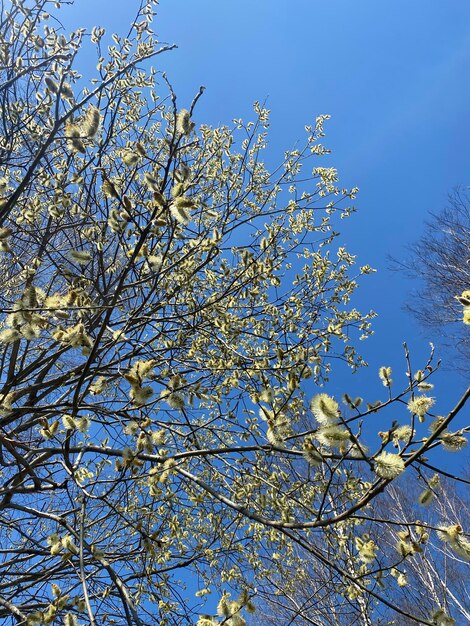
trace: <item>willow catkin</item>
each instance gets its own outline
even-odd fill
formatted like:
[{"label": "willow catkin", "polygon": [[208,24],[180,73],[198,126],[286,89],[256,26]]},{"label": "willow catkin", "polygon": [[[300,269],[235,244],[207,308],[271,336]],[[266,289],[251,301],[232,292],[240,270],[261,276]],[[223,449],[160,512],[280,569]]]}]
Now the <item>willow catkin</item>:
[{"label": "willow catkin", "polygon": [[186,109],[181,109],[177,116],[176,125],[177,132],[183,135],[189,135],[194,127],[194,125],[191,121],[189,111]]},{"label": "willow catkin", "polygon": [[87,110],[83,124],[84,133],[87,137],[91,138],[95,137],[98,132],[100,124],[101,118],[100,111],[96,106],[92,105]]}]

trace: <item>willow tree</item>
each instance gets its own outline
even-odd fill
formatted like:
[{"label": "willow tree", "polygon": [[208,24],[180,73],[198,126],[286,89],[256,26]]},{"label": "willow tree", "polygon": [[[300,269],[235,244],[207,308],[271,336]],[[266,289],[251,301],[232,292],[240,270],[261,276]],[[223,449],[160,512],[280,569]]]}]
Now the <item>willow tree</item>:
[{"label": "willow tree", "polygon": [[[3,624],[201,624],[241,625],[256,605],[256,586],[290,561],[295,563],[297,544],[356,593],[395,606],[376,588],[375,547],[369,544],[370,559],[356,555],[348,569],[313,540],[335,528],[359,534],[362,517],[388,483],[439,445],[464,446],[464,435],[448,430],[466,397],[426,437],[420,425],[434,400],[416,391],[425,386],[433,365],[407,380],[402,391],[366,408],[346,395],[346,408],[317,388],[327,382],[332,359],[343,359],[354,369],[364,364],[354,348],[355,339],[368,336],[371,313],[363,314],[349,304],[359,275],[371,272],[337,243],[337,220],[349,216],[356,189],[341,189],[334,168],[322,166],[325,115],[307,128],[304,148],[287,151],[278,168],[270,172],[262,162],[267,141],[268,111],[256,103],[254,121],[216,128],[195,123],[200,92],[186,108],[178,105],[169,81],[152,66],[169,47],[159,45],[152,33],[153,3],[142,4],[126,38],[114,35],[112,44],[101,27],[66,35],[46,11],[49,2],[16,0],[1,16],[2,81],[1,320],[0,460],[1,470],[0,616]],[[369,451],[362,440],[362,423],[373,413],[395,402],[407,417],[400,433],[376,439]],[[78,73],[81,48],[96,47],[98,72],[88,80]],[[469,546],[460,529],[449,530],[454,546]],[[312,410],[316,423],[306,431],[302,425]],[[383,367],[382,378],[389,386],[390,370]]]}]

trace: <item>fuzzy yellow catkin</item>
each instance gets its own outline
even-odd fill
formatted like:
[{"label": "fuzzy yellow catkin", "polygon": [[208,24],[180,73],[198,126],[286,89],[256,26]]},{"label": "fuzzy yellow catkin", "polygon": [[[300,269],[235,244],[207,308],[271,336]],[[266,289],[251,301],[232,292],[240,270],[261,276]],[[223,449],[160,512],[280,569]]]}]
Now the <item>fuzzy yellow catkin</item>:
[{"label": "fuzzy yellow catkin", "polygon": [[119,198],[119,195],[114,184],[110,181],[106,179],[103,183],[102,188],[102,192],[105,196],[116,199]]},{"label": "fuzzy yellow catkin", "polygon": [[157,178],[148,172],[144,172],[144,178],[145,182],[150,190],[154,192],[158,192],[160,191],[159,186],[159,182]]},{"label": "fuzzy yellow catkin", "polygon": [[151,270],[154,271],[158,271],[158,270],[161,266],[163,261],[163,257],[160,255],[149,255],[146,260],[149,265]]},{"label": "fuzzy yellow catkin", "polygon": [[154,392],[151,386],[135,386],[131,388],[130,397],[135,407],[139,407],[144,405],[150,398],[154,393]]},{"label": "fuzzy yellow catkin", "polygon": [[163,471],[159,474],[158,481],[158,482],[162,483],[166,483],[169,477],[173,472],[174,474],[174,469],[176,465],[176,463],[174,459],[167,459],[163,464]]},{"label": "fuzzy yellow catkin", "polygon": [[321,425],[331,425],[337,422],[339,417],[339,407],[337,402],[331,397],[324,393],[320,393],[313,397],[310,403],[310,408],[316,419]]},{"label": "fuzzy yellow catkin", "polygon": [[183,208],[190,208],[194,207],[195,203],[193,199],[189,197],[185,196],[180,196],[176,198],[175,198],[173,203],[178,209]]},{"label": "fuzzy yellow catkin", "polygon": [[56,94],[58,91],[58,87],[56,83],[53,79],[48,76],[46,76],[44,80],[45,80],[46,86],[49,92]]},{"label": "fuzzy yellow catkin", "polygon": [[433,398],[429,397],[422,395],[424,396],[417,396],[409,401],[407,405],[408,409],[412,414],[417,415],[420,421],[424,421],[424,417],[431,407],[434,405],[435,401]]},{"label": "fuzzy yellow catkin", "polygon": [[459,302],[463,305],[463,320],[462,320],[465,325],[470,325],[470,290],[464,290],[461,295],[456,297]]},{"label": "fuzzy yellow catkin", "polygon": [[7,344],[12,343],[16,341],[21,337],[21,333],[16,329],[12,328],[8,328],[3,330],[0,332],[0,343]]},{"label": "fuzzy yellow catkin", "polygon": [[189,222],[191,217],[189,211],[183,207],[179,207],[174,204],[172,204],[170,208],[170,212],[171,214],[177,222],[183,225],[187,225]]},{"label": "fuzzy yellow catkin", "polygon": [[393,434],[393,438],[394,442],[403,441],[407,441],[411,439],[414,434],[414,432],[410,425],[404,425],[397,427]]},{"label": "fuzzy yellow catkin", "polygon": [[267,432],[266,437],[269,443],[274,446],[282,446],[284,441],[282,434],[275,426],[274,424],[268,424]]},{"label": "fuzzy yellow catkin", "polygon": [[11,228],[5,227],[4,228],[0,228],[0,241],[2,241],[8,238],[12,233],[13,232]]},{"label": "fuzzy yellow catkin", "polygon": [[123,197],[123,203],[126,211],[127,211],[129,215],[130,217],[130,213],[132,210],[133,206],[131,201],[129,197],[125,195]]},{"label": "fuzzy yellow catkin", "polygon": [[122,155],[123,162],[127,165],[130,166],[136,165],[139,160],[139,154],[130,150],[126,150]]},{"label": "fuzzy yellow catkin", "polygon": [[77,428],[77,424],[75,420],[69,415],[63,415],[61,419],[63,424],[65,428],[70,429],[75,429]]},{"label": "fuzzy yellow catkin", "polygon": [[315,434],[315,438],[323,445],[330,447],[338,447],[345,443],[350,438],[350,434],[347,429],[337,425],[331,425],[319,428]]},{"label": "fuzzy yellow catkin", "polygon": [[12,404],[15,400],[17,396],[17,392],[11,392],[7,394],[0,397],[0,416],[6,417],[10,415],[13,410]]},{"label": "fuzzy yellow catkin", "polygon": [[68,253],[68,257],[73,261],[80,265],[85,265],[90,261],[92,257],[91,253],[87,251],[72,250]]},{"label": "fuzzy yellow catkin", "polygon": [[458,524],[453,524],[455,525],[440,526],[437,531],[439,539],[450,546],[454,552],[455,552],[464,559],[470,562],[470,541],[468,541],[464,535],[462,527]]},{"label": "fuzzy yellow catkin", "polygon": [[74,326],[70,327],[65,330],[59,327],[52,332],[52,337],[57,341],[65,345],[76,348],[80,347],[85,348],[91,348],[93,344],[93,339],[87,334],[83,323],[79,323]]},{"label": "fuzzy yellow catkin", "polygon": [[426,506],[430,504],[432,500],[434,495],[432,491],[429,489],[425,489],[420,495],[418,500],[419,502],[422,506]]},{"label": "fuzzy yellow catkin", "polygon": [[99,109],[95,106],[91,105],[88,109],[86,113],[84,121],[83,126],[84,131],[87,137],[91,138],[95,137],[98,132],[101,118]]},{"label": "fuzzy yellow catkin", "polygon": [[192,127],[189,110],[185,109],[181,109],[177,116],[176,127],[177,131],[181,134],[186,135],[190,134]]},{"label": "fuzzy yellow catkin", "polygon": [[375,472],[379,477],[391,480],[395,478],[403,472],[405,468],[404,460],[398,455],[384,451],[375,458]]},{"label": "fuzzy yellow catkin", "polygon": [[463,323],[466,325],[470,325],[470,306],[465,306],[463,312]]},{"label": "fuzzy yellow catkin", "polygon": [[309,464],[315,467],[321,465],[323,461],[323,457],[316,447],[312,442],[310,438],[306,438],[303,443],[302,450],[303,457],[306,459]]},{"label": "fuzzy yellow catkin", "polygon": [[72,151],[84,153],[86,152],[85,146],[81,138],[82,132],[78,125],[73,123],[68,123],[65,128],[65,134],[67,141],[68,146]]},{"label": "fuzzy yellow catkin", "polygon": [[119,211],[117,209],[113,209],[110,213],[108,220],[108,225],[111,231],[115,233],[121,233],[125,230],[126,226],[126,222],[121,220]]},{"label": "fuzzy yellow catkin", "polygon": [[391,386],[392,382],[392,377],[391,379],[392,372],[392,368],[390,367],[386,367],[382,366],[379,370],[379,376],[384,386],[389,387]]},{"label": "fuzzy yellow catkin", "polygon": [[446,613],[443,609],[439,608],[434,610],[431,615],[432,623],[438,626],[455,626],[456,621],[448,615]]},{"label": "fuzzy yellow catkin", "polygon": [[184,398],[181,394],[176,392],[172,392],[165,398],[170,407],[176,409],[181,409],[184,407],[185,401],[184,403]]},{"label": "fuzzy yellow catkin", "polygon": [[176,181],[179,182],[185,182],[189,178],[191,171],[189,167],[185,164],[181,164],[177,170],[175,170],[174,176]]},{"label": "fuzzy yellow catkin", "polygon": [[171,193],[173,198],[176,198],[184,193],[186,187],[184,183],[176,183],[172,188]]},{"label": "fuzzy yellow catkin", "polygon": [[468,306],[470,306],[470,290],[464,290],[459,298],[459,299],[463,305]]},{"label": "fuzzy yellow catkin", "polygon": [[71,86],[67,83],[63,83],[61,89],[61,94],[64,98],[68,100],[72,100],[74,99],[74,95]]},{"label": "fuzzy yellow catkin", "polygon": [[153,192],[155,193],[153,194],[155,202],[158,207],[164,207],[166,203],[166,201],[165,197],[159,190]]},{"label": "fuzzy yellow catkin", "polygon": [[74,615],[70,613],[67,613],[64,617],[64,626],[77,626],[77,617]]},{"label": "fuzzy yellow catkin", "polygon": [[467,438],[458,432],[453,433],[451,432],[446,432],[441,434],[441,442],[444,449],[450,452],[454,452],[459,451],[466,447],[467,443]]},{"label": "fuzzy yellow catkin", "polygon": [[364,541],[359,538],[356,538],[356,546],[358,550],[359,555],[359,559],[364,563],[368,564],[374,561],[376,556],[377,548],[376,544],[372,540],[368,540]]}]

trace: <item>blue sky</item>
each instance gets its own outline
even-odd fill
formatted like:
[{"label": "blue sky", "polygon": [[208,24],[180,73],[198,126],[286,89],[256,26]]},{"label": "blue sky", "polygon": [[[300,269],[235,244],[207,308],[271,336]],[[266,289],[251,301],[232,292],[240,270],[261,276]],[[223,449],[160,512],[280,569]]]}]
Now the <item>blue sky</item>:
[{"label": "blue sky", "polygon": [[[276,0],[161,0],[155,30],[161,40],[179,45],[177,50],[157,58],[157,69],[165,69],[179,97],[179,107],[188,106],[202,83],[207,89],[197,108],[196,121],[210,124],[229,123],[236,117],[250,118],[252,101],[266,99],[271,110],[270,153],[274,162],[304,134],[304,127],[322,113],[331,114],[325,144],[332,149],[331,163],[335,165],[345,186],[359,186],[358,213],[343,224],[343,240],[361,263],[368,263],[380,270],[372,277],[365,278],[354,304],[363,310],[375,309],[380,314],[374,324],[376,335],[361,346],[372,371],[359,373],[354,379],[341,370],[331,381],[330,392],[377,393],[381,388],[376,376],[379,365],[393,365],[397,383],[404,380],[403,340],[408,342],[416,370],[427,354],[429,341],[437,339],[423,330],[401,309],[411,286],[403,277],[388,270],[387,254],[404,257],[407,244],[420,237],[427,211],[440,211],[454,185],[469,185],[470,105],[470,3],[466,0],[395,0],[391,2],[336,0],[293,0],[289,3]],[[110,30],[124,33],[138,3],[106,0],[79,0],[73,10],[73,25],[105,25]],[[436,380],[436,393],[445,399],[439,406],[443,412],[451,408],[466,385],[461,376],[445,371]]]}]

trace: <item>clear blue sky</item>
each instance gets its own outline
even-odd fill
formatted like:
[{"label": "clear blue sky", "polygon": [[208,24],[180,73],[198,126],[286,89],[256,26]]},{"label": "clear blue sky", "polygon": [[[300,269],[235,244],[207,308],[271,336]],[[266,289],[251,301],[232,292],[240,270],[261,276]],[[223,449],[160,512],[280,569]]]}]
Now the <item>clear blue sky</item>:
[{"label": "clear blue sky", "polygon": [[[416,370],[427,353],[432,336],[421,331],[413,320],[401,310],[411,284],[387,269],[387,255],[404,256],[407,244],[419,237],[428,210],[438,211],[445,204],[447,193],[457,184],[469,185],[470,105],[470,2],[466,0],[396,0],[387,3],[374,0],[292,0],[288,3],[275,0],[161,0],[155,30],[162,41],[179,44],[178,50],[157,58],[176,89],[180,106],[188,106],[201,83],[207,88],[197,110],[197,121],[210,124],[229,123],[236,117],[250,118],[252,101],[267,99],[272,113],[270,148],[273,160],[304,135],[303,127],[321,113],[331,114],[325,143],[333,150],[332,163],[338,168],[344,186],[359,186],[358,213],[343,224],[343,238],[351,252],[358,254],[361,263],[369,263],[379,269],[377,274],[364,280],[355,304],[364,310],[375,309],[379,315],[374,325],[377,334],[361,347],[373,371],[358,374],[355,380],[342,373],[333,378],[330,392],[364,393],[369,388],[381,390],[375,374],[381,364],[394,366],[397,384],[404,371],[402,341],[409,342]],[[103,25],[123,34],[137,3],[132,0],[80,0],[73,9],[73,25]],[[440,374],[436,391],[445,401],[439,405],[441,411],[449,410],[466,384],[460,376],[448,372]]]}]

